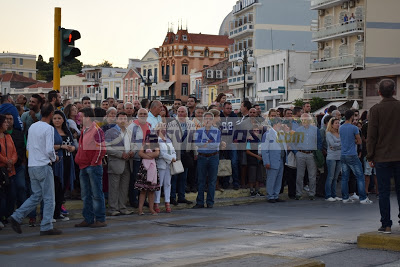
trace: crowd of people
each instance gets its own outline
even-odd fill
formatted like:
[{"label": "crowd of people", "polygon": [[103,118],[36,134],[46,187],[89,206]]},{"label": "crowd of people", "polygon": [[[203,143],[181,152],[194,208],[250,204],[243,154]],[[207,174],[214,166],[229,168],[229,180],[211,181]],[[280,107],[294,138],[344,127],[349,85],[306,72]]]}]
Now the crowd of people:
[{"label": "crowd of people", "polygon": [[[210,107],[199,106],[195,97],[189,97],[185,105],[177,98],[169,109],[159,101],[144,100],[124,103],[111,98],[102,101],[101,106],[93,109],[90,97],[83,97],[81,101],[73,103],[68,99],[62,100],[59,92],[51,90],[46,97],[35,93],[29,100],[29,108],[20,115],[10,95],[1,96],[0,117],[0,208],[1,228],[8,222],[16,232],[21,233],[21,222],[28,216],[30,226],[36,226],[37,218],[41,218],[40,235],[56,235],[62,232],[52,226],[54,222],[68,220],[68,212],[65,207],[65,201],[72,198],[81,198],[83,202],[83,220],[74,227],[106,227],[106,216],[130,215],[136,208],[139,215],[144,215],[144,206],[148,206],[151,215],[172,211],[171,205],[194,204],[192,208],[213,208],[215,191],[247,189],[250,197],[265,197],[269,203],[285,202],[283,195],[286,185],[288,198],[299,200],[307,196],[310,201],[322,196],[327,201],[349,203],[357,201],[362,204],[371,204],[370,194],[382,195],[382,185],[377,180],[372,146],[367,146],[368,122],[368,112],[364,111],[360,117],[359,110],[346,110],[343,115],[335,106],[330,106],[325,114],[312,115],[310,102],[301,107],[271,109],[263,115],[260,105],[242,101],[239,113],[233,111],[231,103],[226,100],[226,95],[221,93]],[[185,198],[188,192],[197,193],[196,203]],[[341,198],[336,192],[340,176]],[[385,184],[384,197],[387,203],[388,192]],[[266,197],[259,189],[266,186]],[[384,226],[388,225],[387,209]],[[228,170],[228,174],[222,172],[223,167]]]}]

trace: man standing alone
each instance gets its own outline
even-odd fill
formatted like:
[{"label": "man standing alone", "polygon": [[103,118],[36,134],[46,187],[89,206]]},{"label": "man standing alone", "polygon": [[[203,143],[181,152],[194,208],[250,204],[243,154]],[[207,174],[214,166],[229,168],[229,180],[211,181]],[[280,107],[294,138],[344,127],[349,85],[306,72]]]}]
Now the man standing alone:
[{"label": "man standing alone", "polygon": [[55,204],[54,178],[51,163],[58,160],[54,150],[54,128],[49,125],[52,119],[54,112],[54,107],[50,104],[44,104],[41,110],[42,120],[32,125],[29,132],[28,138],[27,149],[29,153],[28,162],[28,170],[31,181],[32,195],[26,200],[22,206],[13,213],[10,218],[10,222],[13,230],[21,235],[22,231],[20,225],[22,221],[32,210],[36,209],[37,205],[43,200],[43,217],[41,223],[40,235],[60,235],[63,231],[53,228],[52,222]]},{"label": "man standing alone", "polygon": [[[398,137],[400,130],[400,125],[398,122],[400,119],[400,102],[393,97],[395,90],[395,83],[391,80],[387,79],[381,81],[379,87],[379,93],[383,98],[381,102],[373,106],[370,110],[368,123],[367,144],[367,159],[371,167],[375,167],[377,176],[379,192],[379,205],[381,217],[381,227],[377,230],[390,235],[392,224],[390,210],[390,199],[391,177],[394,177],[399,209],[400,209],[400,153],[398,149],[400,146],[400,141]],[[398,216],[400,217],[400,211]]]}]

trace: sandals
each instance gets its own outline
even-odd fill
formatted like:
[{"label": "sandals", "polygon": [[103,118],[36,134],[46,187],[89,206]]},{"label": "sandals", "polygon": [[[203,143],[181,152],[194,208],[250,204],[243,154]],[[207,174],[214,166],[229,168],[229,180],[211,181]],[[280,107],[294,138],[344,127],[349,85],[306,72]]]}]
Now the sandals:
[{"label": "sandals", "polygon": [[171,211],[170,203],[165,203],[165,207],[166,213],[171,213],[172,209]]},{"label": "sandals", "polygon": [[154,210],[156,213],[160,213],[160,209],[158,204],[154,204]]}]

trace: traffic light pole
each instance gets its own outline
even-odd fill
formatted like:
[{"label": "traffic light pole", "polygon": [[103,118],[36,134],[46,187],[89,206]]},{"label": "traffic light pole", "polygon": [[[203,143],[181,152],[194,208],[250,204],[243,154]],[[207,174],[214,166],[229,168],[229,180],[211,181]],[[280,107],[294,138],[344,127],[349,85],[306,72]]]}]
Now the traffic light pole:
[{"label": "traffic light pole", "polygon": [[61,8],[57,7],[55,8],[54,23],[54,50],[53,71],[53,89],[59,91],[60,91],[60,65],[59,67],[60,61],[60,38],[61,18]]}]

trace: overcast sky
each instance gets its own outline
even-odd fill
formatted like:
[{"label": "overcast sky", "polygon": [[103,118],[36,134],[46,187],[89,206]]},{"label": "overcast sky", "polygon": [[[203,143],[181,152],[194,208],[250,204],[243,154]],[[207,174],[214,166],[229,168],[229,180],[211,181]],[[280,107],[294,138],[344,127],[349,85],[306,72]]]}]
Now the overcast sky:
[{"label": "overcast sky", "polygon": [[178,21],[182,20],[185,28],[187,22],[189,33],[217,34],[224,18],[231,10],[237,0],[114,0],[8,0],[4,0],[1,5],[2,13],[0,20],[2,26],[2,37],[0,41],[0,51],[42,55],[46,61],[53,55],[54,34],[53,30],[54,20],[54,7],[62,7],[62,27],[76,29],[81,32],[81,39],[74,44],[80,49],[82,54],[79,58],[84,64],[97,64],[107,59],[115,66],[126,67],[130,58],[142,58],[149,49],[161,45],[165,37],[169,23],[173,23],[176,31]]}]

